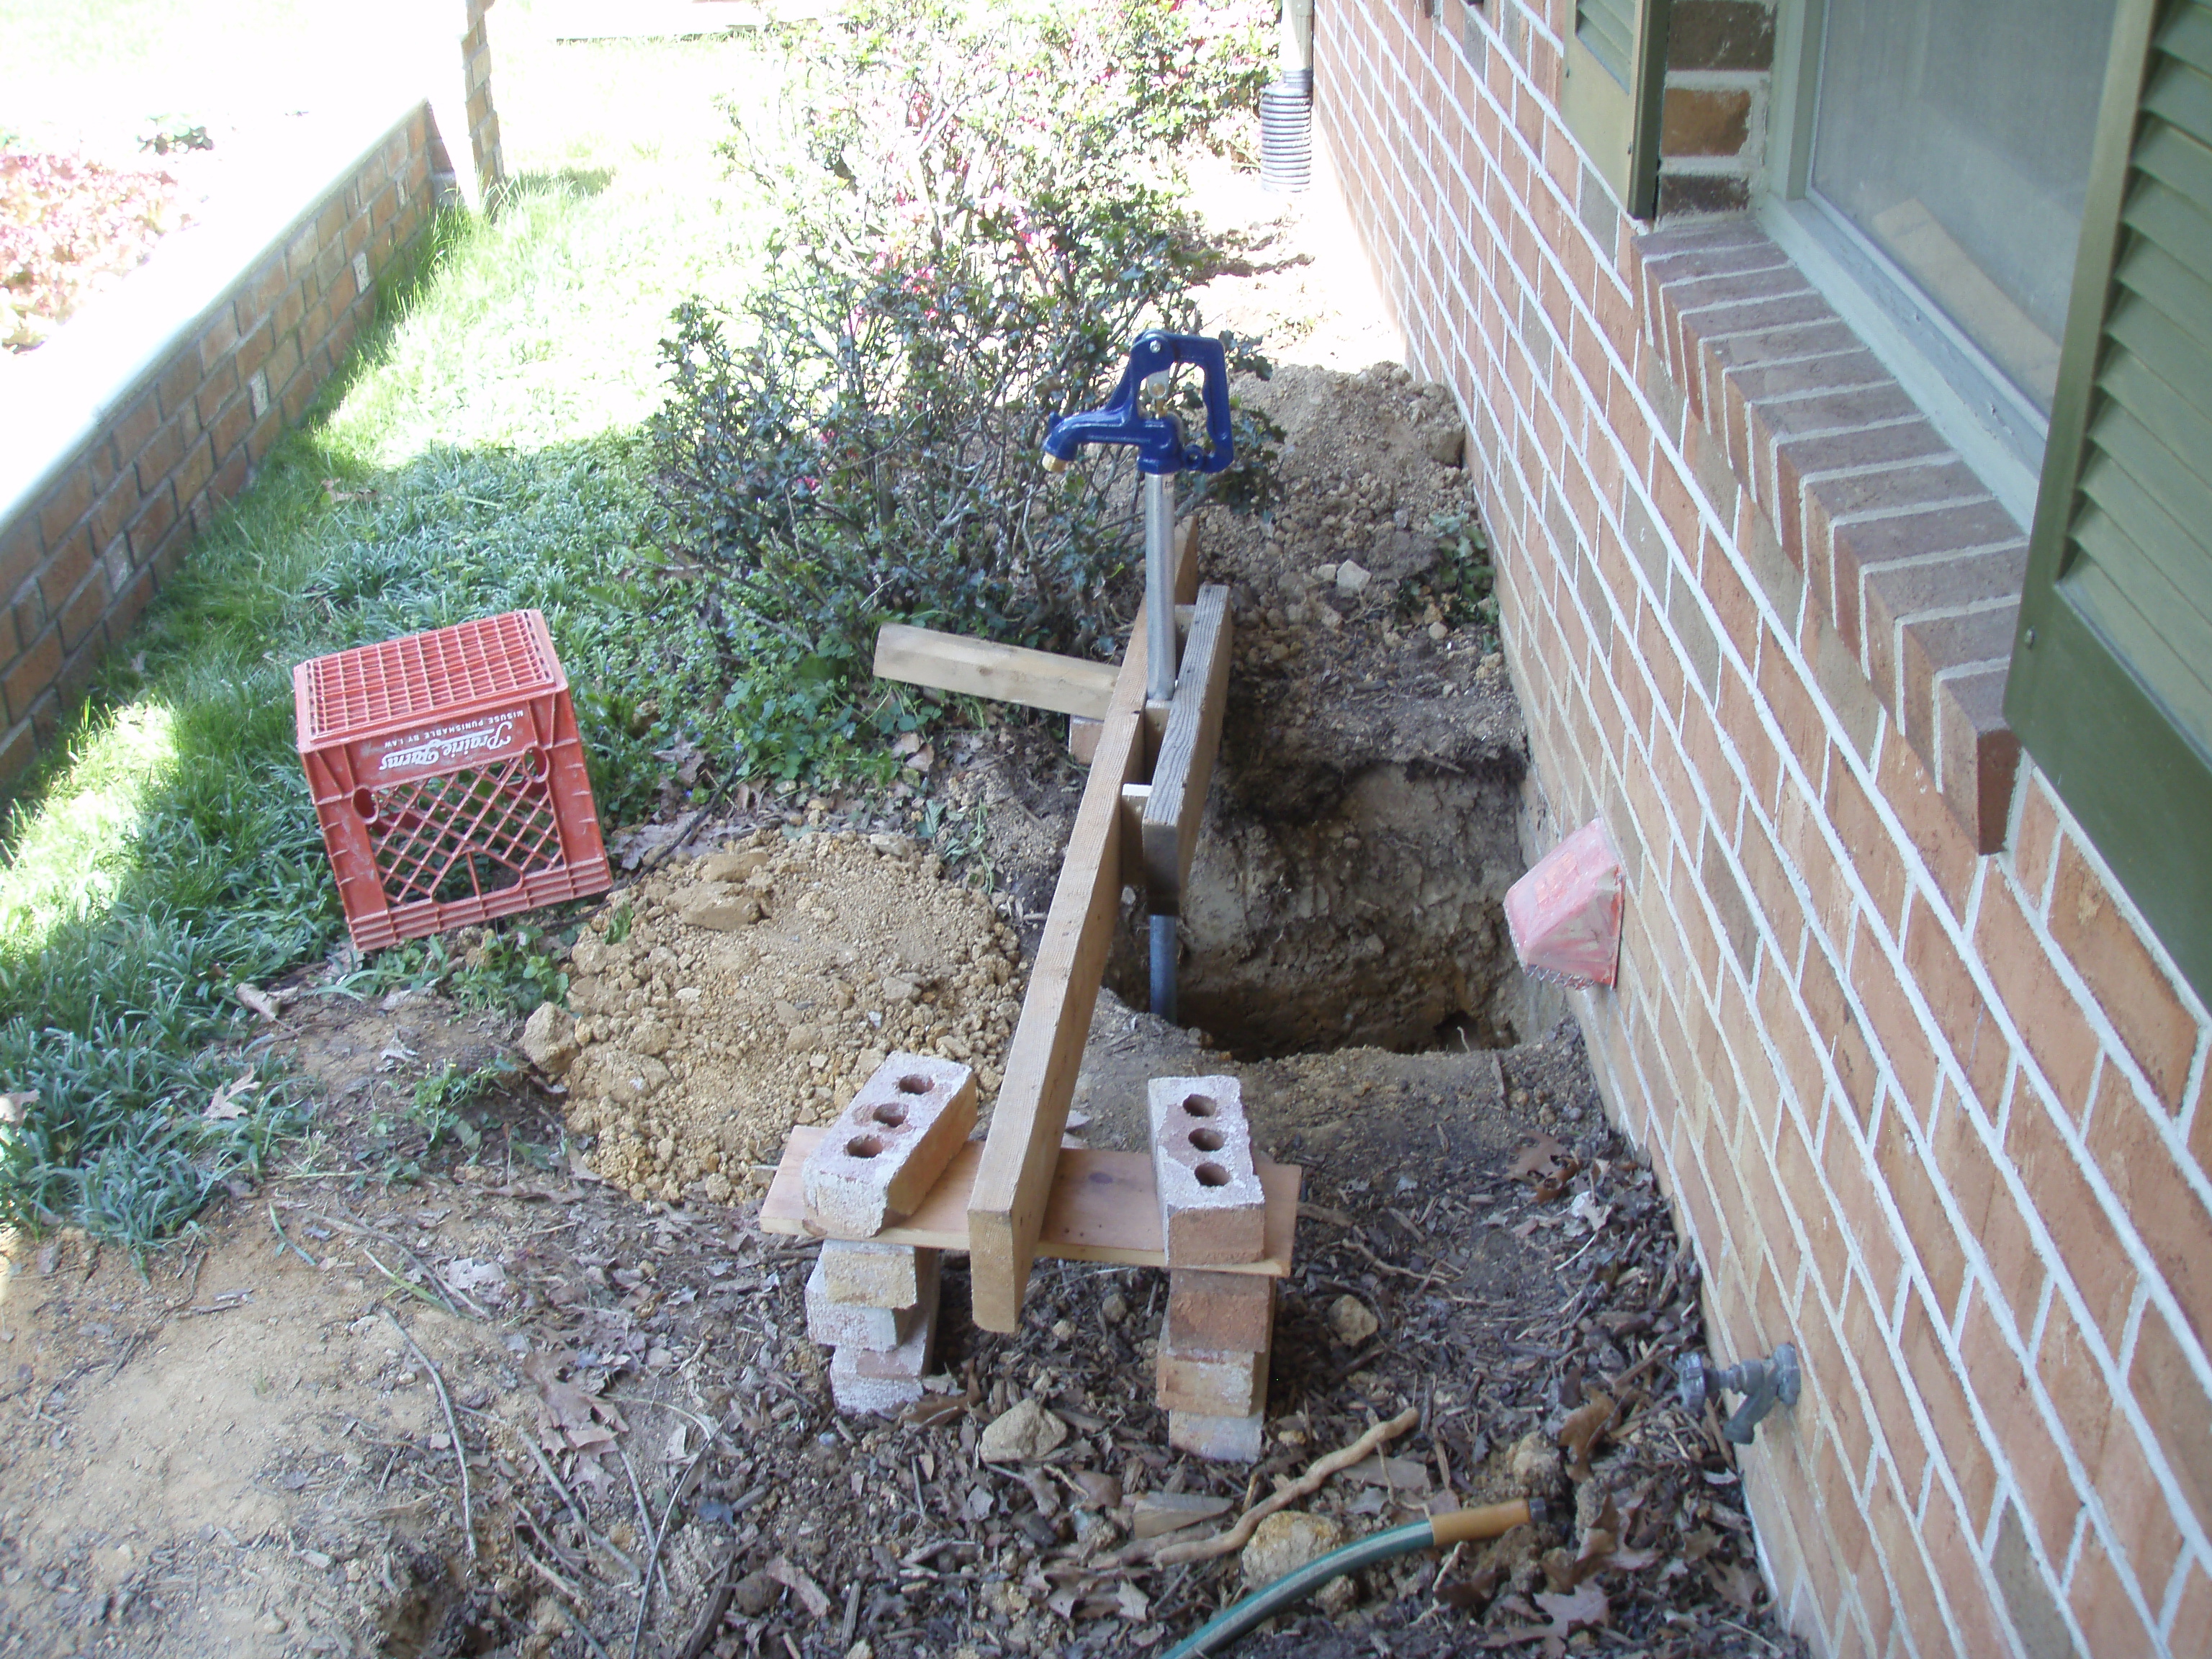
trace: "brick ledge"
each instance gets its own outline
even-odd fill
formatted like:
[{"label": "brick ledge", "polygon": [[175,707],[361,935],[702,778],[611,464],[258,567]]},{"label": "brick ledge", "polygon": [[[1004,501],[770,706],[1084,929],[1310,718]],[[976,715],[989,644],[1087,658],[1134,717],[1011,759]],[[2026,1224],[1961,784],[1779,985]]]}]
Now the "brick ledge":
[{"label": "brick ledge", "polygon": [[1771,523],[1789,562],[1803,578],[1803,602],[1790,623],[1808,662],[1832,656],[1837,641],[1932,775],[1950,811],[1984,854],[2001,848],[2021,749],[2001,710],[2027,561],[2027,539],[2013,519],[1787,255],[1747,219],[1649,232],[1630,239],[1626,276],[1638,296],[1646,341],[1683,401],[1682,445],[1697,471],[1700,449],[1713,452]]}]

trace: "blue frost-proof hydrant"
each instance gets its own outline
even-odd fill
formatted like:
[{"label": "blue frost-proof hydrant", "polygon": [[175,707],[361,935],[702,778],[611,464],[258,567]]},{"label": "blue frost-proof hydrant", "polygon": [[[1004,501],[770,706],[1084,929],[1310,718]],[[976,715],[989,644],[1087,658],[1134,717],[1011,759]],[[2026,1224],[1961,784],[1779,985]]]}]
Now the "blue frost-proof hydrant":
[{"label": "blue frost-proof hydrant", "polygon": [[[1182,471],[1217,473],[1231,465],[1235,459],[1224,347],[1217,338],[1153,331],[1140,334],[1133,343],[1128,364],[1113,397],[1103,407],[1053,419],[1043,445],[1047,469],[1063,470],[1085,444],[1124,445],[1134,447],[1145,492],[1147,702],[1166,704],[1173,697],[1178,656],[1172,562],[1173,503],[1170,479]],[[1206,445],[1187,442],[1182,420],[1166,410],[1147,413],[1139,398],[1145,384],[1181,364],[1202,371]],[[1175,1019],[1176,917],[1155,913],[1150,921],[1152,1011],[1171,1022]]]}]

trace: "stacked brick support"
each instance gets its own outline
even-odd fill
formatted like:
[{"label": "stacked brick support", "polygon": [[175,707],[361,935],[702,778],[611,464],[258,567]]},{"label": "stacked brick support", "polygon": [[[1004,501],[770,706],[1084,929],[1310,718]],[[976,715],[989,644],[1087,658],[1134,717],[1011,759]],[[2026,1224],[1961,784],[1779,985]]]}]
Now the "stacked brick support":
[{"label": "stacked brick support", "polygon": [[1451,386],[1474,433],[1468,464],[1499,558],[1507,649],[1534,750],[1529,852],[1600,814],[1622,854],[1628,892],[1620,986],[1574,1000],[1612,1113],[1652,1161],[1700,1255],[1718,1359],[1796,1344],[1806,1367],[1803,1400],[1765,1426],[1743,1462],[1765,1564],[1788,1621],[1824,1654],[2198,1654],[2212,1623],[2212,1109],[2207,1083],[2208,1019],[2052,793],[1990,720],[2002,661],[1983,648],[2017,538],[1822,301],[1738,219],[1652,230],[1622,219],[1557,116],[1565,0],[1445,0],[1435,21],[1401,0],[1320,0],[1316,23],[1320,135],[1420,372]]},{"label": "stacked brick support", "polygon": [[296,424],[374,313],[376,280],[405,257],[429,222],[432,125],[427,107],[416,106],[257,258],[129,385],[117,387],[104,421],[0,526],[0,787],[15,781],[52,735],[105,653],[120,641],[223,505],[244,489],[283,433]]}]

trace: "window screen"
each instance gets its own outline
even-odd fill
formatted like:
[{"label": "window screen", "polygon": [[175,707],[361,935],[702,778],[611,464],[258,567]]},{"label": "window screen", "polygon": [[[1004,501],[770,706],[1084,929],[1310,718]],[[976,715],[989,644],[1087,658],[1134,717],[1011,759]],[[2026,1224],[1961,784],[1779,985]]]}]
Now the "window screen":
[{"label": "window screen", "polygon": [[2118,0],[1829,0],[1809,190],[1892,260],[2021,391],[2047,413],[2052,402],[2102,82]]}]

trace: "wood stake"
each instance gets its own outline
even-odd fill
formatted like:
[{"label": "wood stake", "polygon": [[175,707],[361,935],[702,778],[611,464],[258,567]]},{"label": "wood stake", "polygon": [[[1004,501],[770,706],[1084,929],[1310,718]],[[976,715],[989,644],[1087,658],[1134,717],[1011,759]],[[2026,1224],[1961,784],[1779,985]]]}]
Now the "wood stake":
[{"label": "wood stake", "polygon": [[[969,1202],[969,1222],[975,1320],[987,1330],[1016,1331],[1091,1015],[1110,944],[1121,882],[1121,790],[1139,778],[1144,758],[1143,703],[1146,673],[1146,617],[1140,608],[1120,669],[1034,966]],[[1175,595],[1195,592],[1195,521],[1187,520],[1176,532]]]}]

